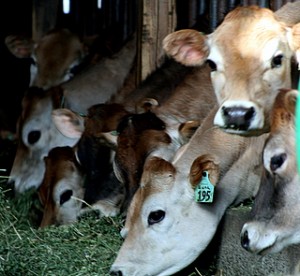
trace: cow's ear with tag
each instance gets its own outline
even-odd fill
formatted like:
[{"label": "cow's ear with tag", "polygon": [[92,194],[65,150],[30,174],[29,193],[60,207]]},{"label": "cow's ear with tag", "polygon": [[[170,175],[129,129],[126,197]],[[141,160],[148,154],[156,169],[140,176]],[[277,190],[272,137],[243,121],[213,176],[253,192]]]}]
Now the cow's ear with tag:
[{"label": "cow's ear with tag", "polygon": [[75,139],[76,138],[80,138],[84,130],[84,118],[68,109],[62,108],[58,109],[53,110],[52,115],[52,119],[57,129],[66,137]]},{"label": "cow's ear with tag", "polygon": [[220,170],[219,169],[219,162],[217,162],[213,155],[207,154],[199,156],[195,159],[191,167],[190,172],[190,182],[194,190],[201,180],[204,172],[208,172],[208,177],[211,183],[215,186],[218,181],[219,177]]}]

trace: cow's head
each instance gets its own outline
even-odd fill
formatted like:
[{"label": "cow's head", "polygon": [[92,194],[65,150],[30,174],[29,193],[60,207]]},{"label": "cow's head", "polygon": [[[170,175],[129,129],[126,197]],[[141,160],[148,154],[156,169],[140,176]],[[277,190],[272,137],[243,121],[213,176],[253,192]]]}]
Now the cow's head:
[{"label": "cow's head", "polygon": [[19,58],[32,57],[32,62],[30,70],[31,74],[30,86],[35,86],[46,89],[59,84],[68,80],[74,75],[74,68],[82,62],[83,58],[86,54],[86,51],[84,45],[78,36],[67,29],[56,29],[50,31],[42,37],[39,41],[35,41],[25,36],[8,35],[5,39],[6,46],[12,54]]},{"label": "cow's head", "polygon": [[22,112],[19,118],[18,125],[18,129],[19,143],[10,175],[10,182],[14,183],[15,191],[21,193],[32,187],[38,188],[42,182],[45,169],[44,158],[52,148],[59,146],[73,146],[80,138],[83,126],[83,120],[78,116],[70,116],[67,114],[64,118],[65,121],[77,122],[77,132],[73,132],[73,136],[68,137],[62,134],[56,127],[52,120],[52,111],[60,106],[63,98],[63,90],[59,87],[52,88],[46,91],[32,86],[23,97],[22,106]]},{"label": "cow's head", "polygon": [[173,126],[169,125],[155,113],[158,103],[155,99],[147,98],[137,104],[136,110],[141,113],[131,114],[123,117],[117,129],[118,135],[116,153],[114,161],[114,171],[119,180],[124,184],[127,190],[127,206],[131,200],[133,195],[138,188],[146,159],[152,156],[157,156],[162,157],[166,160],[170,160],[180,146],[188,141],[199,125],[199,121],[190,121],[183,123],[175,122]]},{"label": "cow's head", "polygon": [[117,129],[118,134],[117,141],[116,154],[114,160],[114,171],[120,181],[125,184],[127,195],[127,206],[139,185],[140,178],[142,174],[145,160],[149,154],[160,146],[171,144],[171,139],[165,131],[166,127],[165,123],[152,112],[148,111],[149,112],[138,114],[130,114],[122,119]]},{"label": "cow's head", "polygon": [[[202,171],[207,169],[211,174],[211,181],[217,181],[218,177],[218,165],[214,163],[214,157],[207,155],[199,157],[195,160],[191,168],[190,178],[191,183],[187,177],[182,178],[177,170],[170,162],[158,157],[153,157],[147,160],[145,165],[140,187],[136,192],[131,203],[128,211],[125,225],[121,233],[125,240],[111,269],[111,275],[121,275],[125,276],[130,275],[170,275],[180,270],[193,261],[206,246],[214,234],[214,219],[210,219],[208,215],[210,211],[208,206],[195,206],[198,204],[193,199],[193,188],[202,176]],[[200,229],[198,226],[200,221],[205,222],[205,227]]]},{"label": "cow's head", "polygon": [[42,221],[39,227],[45,227],[51,225],[61,225],[71,223],[77,220],[77,218],[80,214],[84,192],[84,173],[77,161],[73,149],[70,147],[56,147],[51,150],[45,160],[45,164],[46,168],[44,178],[42,183],[38,190],[40,200],[44,208]]},{"label": "cow's head", "polygon": [[253,218],[243,226],[241,234],[241,242],[243,247],[249,251],[258,254],[263,254],[279,252],[286,247],[292,244],[300,243],[300,191],[299,187],[300,181],[300,177],[297,168],[296,159],[295,118],[295,103],[299,92],[295,90],[281,90],[276,99],[271,118],[271,131],[269,139],[266,142],[263,153],[264,171],[261,181],[259,191],[255,199],[252,211]]},{"label": "cow's head", "polygon": [[[279,88],[291,88],[291,60],[294,54],[298,55],[300,44],[299,36],[300,24],[289,26],[282,21],[286,20],[281,13],[278,17],[271,10],[254,6],[236,8],[227,15],[224,20],[212,34],[205,35],[194,30],[180,30],[170,34],[164,39],[163,47],[167,54],[179,62],[191,66],[197,66],[207,62],[211,68],[211,77],[215,93],[220,107],[214,119],[214,124],[230,133],[245,135],[257,135],[269,131],[269,113]],[[296,2],[284,9],[288,17],[299,13],[300,3]]]},{"label": "cow's head", "polygon": [[[86,174],[84,201],[90,206],[99,211],[101,215],[108,216],[119,214],[124,204],[124,185],[120,183],[114,174],[112,162],[114,158],[117,141],[116,130],[121,119],[129,113],[121,104],[112,103],[110,104],[97,104],[90,107],[84,121],[84,129],[78,142],[74,148],[75,153],[81,166]],[[53,118],[58,129],[66,136],[72,135],[75,130],[76,133],[76,121],[72,122],[63,120],[68,113],[68,117],[74,117],[77,115],[69,109],[57,109],[53,111]],[[86,208],[81,211],[86,212],[90,208]]]}]

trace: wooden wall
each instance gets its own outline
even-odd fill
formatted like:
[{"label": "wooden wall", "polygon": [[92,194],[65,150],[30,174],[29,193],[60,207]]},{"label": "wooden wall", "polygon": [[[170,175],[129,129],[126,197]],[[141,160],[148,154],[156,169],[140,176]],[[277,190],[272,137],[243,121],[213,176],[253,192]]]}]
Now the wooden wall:
[{"label": "wooden wall", "polygon": [[139,51],[138,55],[139,73],[140,74],[139,79],[142,80],[163,62],[164,56],[162,49],[162,41],[166,35],[175,30],[177,22],[176,17],[176,5],[175,0],[144,0],[141,7],[140,12],[140,18],[138,26],[138,37]]}]

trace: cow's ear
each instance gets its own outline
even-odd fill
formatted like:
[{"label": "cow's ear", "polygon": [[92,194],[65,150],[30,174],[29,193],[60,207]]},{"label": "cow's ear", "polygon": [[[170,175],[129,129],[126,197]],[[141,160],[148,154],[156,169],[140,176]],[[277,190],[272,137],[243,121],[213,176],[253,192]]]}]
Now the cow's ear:
[{"label": "cow's ear", "polygon": [[193,121],[188,121],[184,123],[180,124],[179,128],[179,132],[184,143],[187,143],[196,131],[200,125],[202,123],[198,120],[191,120]]},{"label": "cow's ear", "polygon": [[52,119],[56,127],[64,136],[75,139],[76,138],[80,138],[84,130],[84,118],[68,109],[64,109],[62,108],[60,109],[56,109],[52,111]]},{"label": "cow's ear", "polygon": [[159,104],[157,100],[153,98],[145,98],[136,104],[135,110],[136,108],[136,113],[142,113],[150,111],[154,111],[154,110]]},{"label": "cow's ear", "polygon": [[207,41],[207,37],[199,32],[195,30],[185,29],[187,30],[180,30],[172,33],[165,37],[163,41],[163,48],[167,55],[173,58],[178,62],[188,66],[193,66],[202,65],[206,60],[209,54],[209,47]]},{"label": "cow's ear", "polygon": [[5,44],[8,49],[15,57],[20,58],[27,58],[31,56],[34,46],[34,41],[30,38],[26,36],[22,35],[8,35],[5,39]]},{"label": "cow's ear", "polygon": [[208,171],[209,177],[210,182],[214,185],[218,182],[219,176],[219,162],[217,162],[215,157],[209,154],[205,154],[200,156],[195,159],[191,167],[190,172],[190,182],[191,184],[194,189],[201,180],[204,171]]},{"label": "cow's ear", "polygon": [[145,188],[145,186],[149,186],[150,184],[152,188],[161,190],[172,185],[175,178],[176,170],[174,166],[169,162],[159,157],[153,156],[146,160],[145,163],[141,179],[141,187]]},{"label": "cow's ear", "polygon": [[295,115],[296,103],[298,95],[299,97],[299,92],[296,90],[291,90],[286,93],[284,101],[285,107],[289,113]]}]

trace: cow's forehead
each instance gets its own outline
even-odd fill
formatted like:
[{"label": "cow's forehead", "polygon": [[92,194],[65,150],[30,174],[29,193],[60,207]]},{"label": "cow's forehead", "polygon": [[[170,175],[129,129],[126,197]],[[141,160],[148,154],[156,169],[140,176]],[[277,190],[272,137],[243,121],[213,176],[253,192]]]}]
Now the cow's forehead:
[{"label": "cow's forehead", "polygon": [[166,161],[164,161],[165,166],[162,164],[161,165],[159,172],[156,167],[155,171],[153,171],[148,167],[148,171],[144,172],[142,178],[139,189],[136,192],[133,198],[128,211],[126,222],[127,226],[135,225],[137,220],[142,216],[145,215],[145,209],[147,210],[151,209],[151,206],[155,206],[159,209],[158,203],[164,201],[162,197],[165,197],[170,191],[173,185],[175,180],[176,170],[171,164]]},{"label": "cow's forehead", "polygon": [[276,20],[272,12],[265,9],[256,9],[258,10],[245,9],[253,12],[242,13],[240,8],[232,12],[216,30],[216,31],[209,36],[209,42],[212,48],[217,47],[222,53],[223,57],[228,57],[229,58],[233,55],[238,55],[239,57],[262,56],[266,59],[271,58],[275,53],[281,44],[279,40],[286,40],[284,25]]}]

